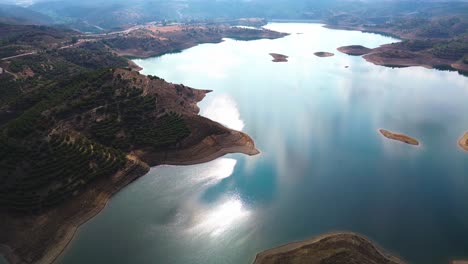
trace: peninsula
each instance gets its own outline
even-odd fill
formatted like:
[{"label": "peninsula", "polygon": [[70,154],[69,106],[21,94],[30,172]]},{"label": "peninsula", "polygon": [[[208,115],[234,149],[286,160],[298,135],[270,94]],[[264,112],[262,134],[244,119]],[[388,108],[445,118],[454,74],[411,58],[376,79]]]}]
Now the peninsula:
[{"label": "peninsula", "polygon": [[153,25],[151,24],[136,28],[124,34],[119,34],[111,36],[105,35],[100,37],[98,40],[116,51],[119,55],[124,56],[140,58],[145,58],[157,56],[167,53],[176,52],[204,43],[218,43],[223,41],[223,38],[230,38],[238,40],[275,39],[289,35],[286,33],[282,33],[262,28],[257,28],[235,27],[224,24],[217,25],[200,23],[187,25]]},{"label": "peninsula", "polygon": [[274,53],[270,53],[270,54],[273,58],[272,62],[288,62],[288,56],[282,54]]},{"label": "peninsula", "polygon": [[[211,91],[194,89],[180,84],[173,84],[155,76],[146,76],[138,73],[139,67],[118,54],[149,56],[188,47],[207,41],[222,41],[222,37],[236,37],[246,39],[280,37],[286,35],[275,31],[237,28],[232,29],[224,25],[194,26],[174,29],[166,26],[154,26],[144,38],[141,27],[122,32],[82,37],[75,31],[43,27],[0,24],[0,32],[5,36],[5,44],[12,48],[2,50],[4,57],[0,65],[6,72],[0,76],[0,84],[7,92],[0,97],[0,215],[2,221],[0,228],[0,251],[10,263],[51,263],[58,257],[72,239],[79,226],[91,219],[103,209],[112,195],[149,171],[150,167],[163,164],[186,165],[207,162],[229,153],[258,154],[254,141],[245,133],[229,129],[218,123],[201,116],[197,104]],[[139,45],[144,42],[152,44],[148,47]],[[171,40],[163,39],[171,33]],[[35,38],[35,42],[27,42],[29,38]],[[191,39],[191,34],[201,35]]]},{"label": "peninsula", "polygon": [[408,144],[413,145],[419,145],[419,144],[418,140],[415,139],[406,135],[393,132],[383,129],[379,129],[379,132],[386,138],[398,141]]},{"label": "peninsula", "polygon": [[395,257],[388,255],[374,245],[367,239],[359,235],[351,233],[337,233],[320,236],[309,240],[292,243],[262,252],[257,255],[253,263],[256,264],[275,264],[279,263],[296,264],[306,264],[310,263],[323,264],[329,263],[338,264],[359,263],[378,264],[384,263],[393,264],[402,264],[402,261]]},{"label": "peninsula", "polygon": [[376,65],[391,67],[404,67],[419,66],[444,70],[450,70],[457,71],[464,75],[468,74],[468,38],[460,28],[466,27],[467,19],[465,16],[456,16],[454,17],[439,17],[429,20],[407,17],[400,19],[395,19],[384,24],[373,24],[369,23],[357,24],[339,20],[329,19],[327,27],[332,28],[350,30],[359,30],[365,32],[369,32],[388,35],[402,39],[402,41],[390,44],[386,44],[376,48],[369,48],[359,45],[354,45],[339,47],[338,50],[349,55],[358,56],[364,55],[363,59]]},{"label": "peninsula", "polygon": [[468,130],[460,139],[458,142],[459,145],[463,150],[468,151]]}]

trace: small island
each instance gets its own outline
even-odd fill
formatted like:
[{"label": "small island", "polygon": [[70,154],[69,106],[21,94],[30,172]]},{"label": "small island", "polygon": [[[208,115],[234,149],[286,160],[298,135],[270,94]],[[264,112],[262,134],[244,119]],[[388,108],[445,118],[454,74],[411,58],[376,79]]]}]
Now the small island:
[{"label": "small island", "polygon": [[348,55],[355,56],[361,56],[369,53],[373,50],[366,47],[359,45],[349,45],[351,46],[347,46],[339,47],[337,50]]},{"label": "small island", "polygon": [[326,52],[317,52],[313,54],[316,55],[318,57],[330,57],[334,56],[334,53]]},{"label": "small island", "polygon": [[380,133],[387,138],[390,139],[398,141],[400,141],[407,144],[419,146],[419,141],[413,138],[406,135],[393,132],[383,129],[379,129]]},{"label": "small island", "polygon": [[460,139],[458,143],[459,145],[463,150],[468,151],[468,130]]},{"label": "small island", "polygon": [[292,243],[262,252],[257,254],[254,264],[292,263],[298,264],[315,263],[319,264],[324,263],[344,264],[351,263],[359,263],[378,264],[382,263],[395,264],[402,264],[403,262],[397,258],[386,254],[380,249],[375,246],[371,241],[359,235],[351,233],[338,233],[320,236],[309,240]]},{"label": "small island", "polygon": [[288,62],[288,56],[282,54],[274,53],[269,53],[273,58],[272,62]]}]

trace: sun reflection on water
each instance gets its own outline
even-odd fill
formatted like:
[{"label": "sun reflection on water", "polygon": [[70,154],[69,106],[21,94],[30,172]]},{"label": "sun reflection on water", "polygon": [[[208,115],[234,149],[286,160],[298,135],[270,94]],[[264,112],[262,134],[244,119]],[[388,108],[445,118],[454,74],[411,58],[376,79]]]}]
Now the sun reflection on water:
[{"label": "sun reflection on water", "polygon": [[237,197],[233,197],[217,205],[212,208],[208,208],[199,214],[199,218],[196,219],[196,223],[190,231],[200,233],[208,234],[213,237],[221,235],[227,232],[241,222],[246,220],[249,217],[250,213],[245,207],[241,200]]}]

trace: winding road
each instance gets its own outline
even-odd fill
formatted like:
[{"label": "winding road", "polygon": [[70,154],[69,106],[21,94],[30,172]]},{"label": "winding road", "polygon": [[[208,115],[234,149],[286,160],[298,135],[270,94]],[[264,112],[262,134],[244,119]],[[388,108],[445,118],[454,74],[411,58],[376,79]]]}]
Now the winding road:
[{"label": "winding road", "polygon": [[30,52],[17,55],[3,58],[1,59],[0,60],[3,60],[1,61],[12,59],[26,56],[31,55],[37,54],[37,52],[35,51],[31,52]]}]

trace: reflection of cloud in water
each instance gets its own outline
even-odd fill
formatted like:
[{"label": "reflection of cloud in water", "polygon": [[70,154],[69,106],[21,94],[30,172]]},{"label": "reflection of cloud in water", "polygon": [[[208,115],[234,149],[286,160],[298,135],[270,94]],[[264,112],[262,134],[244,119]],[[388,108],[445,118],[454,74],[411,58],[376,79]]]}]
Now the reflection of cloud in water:
[{"label": "reflection of cloud in water", "polygon": [[195,176],[190,179],[192,179],[191,184],[198,182],[206,183],[210,184],[214,184],[230,176],[233,172],[237,162],[237,160],[228,158],[220,158],[206,164],[202,164],[202,166],[195,166],[191,172]]},{"label": "reflection of cloud in water", "polygon": [[[219,159],[203,164],[184,167],[170,166],[164,166],[165,171],[164,175],[172,175],[171,170],[179,171],[179,177],[184,177],[178,181],[165,181],[169,184],[164,187],[164,193],[177,193],[182,194],[175,200],[170,198],[166,203],[171,203],[169,211],[175,211],[174,219],[157,228],[181,230],[184,236],[193,236],[201,239],[221,235],[231,230],[243,227],[239,224],[247,218],[251,213],[246,210],[242,201],[238,195],[230,193],[223,194],[219,200],[217,199],[207,204],[203,202],[201,198],[203,194],[209,187],[217,184],[223,180],[231,176],[237,163],[237,160],[228,158],[219,158]],[[155,230],[155,232],[163,232],[160,230]]]},{"label": "reflection of cloud in water", "polygon": [[[226,52],[226,50],[217,49],[213,47],[210,51],[210,56],[206,57],[204,49],[191,49],[186,52],[187,60],[183,63],[176,66],[176,70],[182,73],[194,74],[195,73],[209,78],[216,79],[223,79],[227,77],[231,69],[237,65],[241,64],[241,59],[237,56],[231,52]],[[203,59],[200,59],[200,54],[202,54]]]},{"label": "reflection of cloud in water", "polygon": [[227,95],[217,95],[210,100],[207,105],[202,111],[202,115],[206,117],[222,124],[232,129],[241,131],[244,127],[244,122],[240,119],[240,114],[235,101],[231,97]]}]

